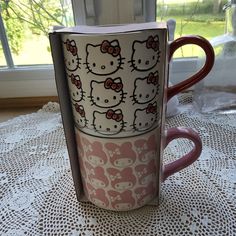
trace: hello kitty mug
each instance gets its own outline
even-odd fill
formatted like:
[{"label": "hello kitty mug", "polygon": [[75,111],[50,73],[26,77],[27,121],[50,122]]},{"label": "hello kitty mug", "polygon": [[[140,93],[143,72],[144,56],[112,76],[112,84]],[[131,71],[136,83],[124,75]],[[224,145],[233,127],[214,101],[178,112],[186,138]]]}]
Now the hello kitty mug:
[{"label": "hello kitty mug", "polygon": [[[164,131],[166,103],[170,98],[204,78],[210,71],[214,63],[214,53],[211,45],[207,40],[199,36],[187,36],[179,38],[169,44],[167,39],[168,31],[165,24],[148,23],[106,27],[92,27],[86,26],[73,29],[61,35],[62,45],[74,119],[79,157],[80,168],[85,195],[91,202],[100,207],[107,209],[120,211],[138,208],[148,203],[154,198],[159,196],[160,190],[160,183],[170,175],[190,165],[199,157],[202,148],[200,138],[196,132],[188,128],[175,128]],[[206,62],[202,69],[189,78],[178,84],[168,88],[168,70],[169,62],[174,52],[180,47],[187,44],[194,44],[200,46],[206,54]],[[172,140],[180,137],[190,139],[194,144],[192,151],[178,160],[163,167],[162,158],[164,147]]]}]

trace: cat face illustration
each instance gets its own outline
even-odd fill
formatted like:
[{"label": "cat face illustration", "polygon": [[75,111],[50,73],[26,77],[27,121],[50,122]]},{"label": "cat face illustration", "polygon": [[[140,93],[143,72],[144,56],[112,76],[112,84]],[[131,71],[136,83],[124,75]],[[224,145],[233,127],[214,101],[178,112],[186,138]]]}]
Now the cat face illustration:
[{"label": "cat face illustration", "polygon": [[90,141],[83,137],[81,143],[80,149],[84,150],[85,156],[88,161],[91,165],[95,167],[97,166],[101,166],[107,163],[108,159],[106,154],[103,150],[103,147],[101,143],[99,142],[95,142],[91,143]]},{"label": "cat face illustration", "polygon": [[151,182],[156,179],[156,175],[157,171],[156,166],[154,159],[152,159],[149,163],[145,164],[141,164],[135,167],[135,170],[137,174],[139,182],[142,185],[147,185]]},{"label": "cat face illustration", "polygon": [[74,105],[73,103],[74,115],[75,116],[74,119],[75,117],[76,126],[78,126],[78,128],[82,128],[86,127],[87,123],[87,119],[86,119],[84,107],[82,105],[78,105],[76,102]]},{"label": "cat face illustration", "polygon": [[86,49],[86,62],[85,64],[87,65],[88,73],[91,72],[92,74],[99,75],[109,75],[114,73],[120,69],[124,69],[121,67],[123,63],[122,60],[125,59],[121,57],[121,49],[118,40],[114,40],[109,42],[108,40],[104,40],[102,43],[97,45],[87,44]]},{"label": "cat face illustration", "polygon": [[131,142],[126,142],[121,145],[118,145],[114,143],[106,143],[105,146],[106,150],[107,148],[108,157],[111,163],[114,167],[123,168],[131,166],[135,162],[137,158],[136,153],[133,149],[132,144]]},{"label": "cat face illustration", "polygon": [[108,135],[112,135],[117,134],[123,130],[124,126],[123,115],[121,110],[120,109],[114,110],[110,109],[107,112],[103,112],[103,113],[96,111],[94,111],[93,116],[93,125],[95,129],[98,133]]},{"label": "cat face illustration", "polygon": [[71,72],[76,71],[79,67],[80,69],[80,59],[78,55],[78,49],[74,40],[71,40],[67,39],[66,42],[63,42],[64,53],[64,57],[65,65],[66,69]]},{"label": "cat face illustration", "polygon": [[152,181],[150,184],[144,187],[140,187],[134,190],[134,191],[137,196],[137,201],[138,205],[142,206],[150,201],[151,201],[156,194],[156,187],[155,189],[154,184]]},{"label": "cat face illustration", "polygon": [[148,103],[154,99],[156,97],[158,90],[159,83],[158,82],[159,80],[158,71],[154,72],[156,73],[148,73],[150,74],[146,77],[142,78],[137,78],[135,81],[134,86],[135,88],[132,96],[135,103],[142,104]]},{"label": "cat face illustration", "polygon": [[106,193],[103,189],[97,188],[99,189],[94,188],[91,184],[87,183],[86,182],[86,186],[85,190],[86,190],[85,192],[90,200],[90,201],[95,202],[93,203],[103,208],[105,208],[109,205],[109,201],[106,195]]},{"label": "cat face illustration", "polygon": [[156,140],[155,135],[151,135],[148,139],[149,140],[144,139],[140,139],[135,141],[134,143],[135,149],[137,153],[138,158],[141,163],[145,163],[149,162],[149,161],[154,159],[157,154],[157,149],[158,149]]},{"label": "cat face illustration", "polygon": [[119,170],[115,168],[108,168],[107,171],[109,175],[109,178],[111,182],[111,186],[115,189],[119,191],[123,191],[128,189],[132,189],[136,182],[136,178],[133,172],[132,168],[129,167],[121,170]]},{"label": "cat face illustration", "polygon": [[155,67],[157,64],[159,60],[159,53],[160,55],[159,46],[159,39],[158,35],[154,36],[149,36],[147,40],[141,41],[135,40],[133,43],[132,48],[132,52],[131,61],[128,61],[131,63],[132,71],[134,70],[141,71],[147,71]]},{"label": "cat face illustration", "polygon": [[97,107],[106,108],[111,108],[116,106],[123,102],[124,102],[125,94],[123,91],[123,84],[120,77],[115,79],[108,78],[104,81],[100,82],[95,81],[91,81],[91,90],[90,97],[93,105],[96,105]]},{"label": "cat face illustration", "polygon": [[85,162],[85,167],[87,172],[88,178],[88,179],[93,187],[98,188],[103,188],[107,186],[109,182],[104,172],[104,168],[100,167],[101,166],[95,167],[91,166],[88,162]]},{"label": "cat face illustration", "polygon": [[82,88],[82,85],[79,75],[76,75],[73,74],[69,75],[71,81],[70,81],[72,84],[72,86],[70,90],[71,99],[75,102],[79,102],[83,100],[84,96],[84,92],[85,93]]},{"label": "cat face illustration", "polygon": [[111,204],[114,209],[122,211],[123,210],[128,210],[134,207],[135,203],[135,200],[133,196],[132,195],[132,191],[128,190],[122,192],[118,192],[113,190],[109,190],[108,192],[109,198],[111,202]]},{"label": "cat face illustration", "polygon": [[156,121],[157,119],[157,106],[156,101],[154,104],[150,103],[146,108],[142,109],[137,109],[135,112],[135,116],[133,124],[134,129],[137,131],[145,131],[152,127]]}]

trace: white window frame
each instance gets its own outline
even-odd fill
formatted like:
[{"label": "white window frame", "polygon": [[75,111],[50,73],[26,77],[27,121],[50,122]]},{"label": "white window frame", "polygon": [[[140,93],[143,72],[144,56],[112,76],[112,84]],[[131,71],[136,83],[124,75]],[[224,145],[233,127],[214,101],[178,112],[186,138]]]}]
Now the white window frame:
[{"label": "white window frame", "polygon": [[[126,23],[131,21],[136,22],[155,21],[156,4],[156,0],[147,0],[149,1],[141,0],[95,0],[71,0],[74,12],[75,20],[75,24],[86,24],[90,25],[99,24],[104,24],[108,22],[117,23]],[[21,97],[53,96],[57,95],[55,82],[53,65],[41,65],[37,66],[26,66],[4,69],[0,70],[0,98]],[[182,80],[195,71],[196,67],[196,59],[181,59],[173,60],[171,68],[170,79],[172,83],[176,83]],[[109,4],[111,8],[118,9],[119,14],[114,14],[114,11],[108,11],[104,9],[100,9],[102,5],[107,7]],[[136,7],[133,9],[134,2]]]}]

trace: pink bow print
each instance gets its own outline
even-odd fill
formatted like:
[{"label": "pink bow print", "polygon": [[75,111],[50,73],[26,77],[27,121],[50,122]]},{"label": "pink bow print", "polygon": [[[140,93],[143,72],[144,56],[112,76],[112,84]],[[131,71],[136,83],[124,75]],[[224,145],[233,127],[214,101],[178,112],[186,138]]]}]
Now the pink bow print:
[{"label": "pink bow print", "polygon": [[81,87],[81,83],[80,79],[76,79],[76,76],[75,78],[74,74],[71,75],[71,80],[72,84],[74,84],[79,90]]},{"label": "pink bow print", "polygon": [[147,78],[147,82],[148,84],[152,84],[157,85],[158,81],[158,77],[159,78],[157,73],[155,73],[155,74],[151,72],[148,76]]},{"label": "pink bow print", "polygon": [[147,174],[147,169],[145,167],[143,170],[138,172],[138,177],[142,177],[143,175]]},{"label": "pink bow print", "polygon": [[115,82],[115,80],[110,79],[112,78],[107,78],[104,84],[104,87],[107,89],[111,89],[117,92],[120,92],[122,90],[123,86],[122,82]]},{"label": "pink bow print", "polygon": [[74,40],[70,41],[68,38],[65,44],[66,44],[66,47],[67,51],[71,52],[73,56],[76,56],[77,54],[77,48]]},{"label": "pink bow print", "polygon": [[93,150],[91,145],[84,145],[84,150],[87,154],[87,152],[92,152]]},{"label": "pink bow print", "polygon": [[113,157],[115,155],[120,155],[121,153],[119,149],[118,148],[113,151],[111,151],[109,150],[108,152],[111,157]]},{"label": "pink bow print", "polygon": [[144,196],[146,195],[146,190],[141,190],[143,191],[139,194],[137,194],[137,198],[140,199]]},{"label": "pink bow print", "polygon": [[148,49],[152,48],[155,52],[158,51],[159,47],[159,40],[157,36],[156,37],[150,36],[149,36],[146,42],[146,46]]},{"label": "pink bow print", "polygon": [[90,169],[90,170],[87,169],[88,176],[89,175],[95,175],[95,173],[94,169]]},{"label": "pink bow print", "polygon": [[101,45],[100,48],[100,49],[102,53],[106,53],[110,54],[114,57],[117,57],[120,53],[121,50],[120,46],[117,45],[113,46],[109,41],[105,40],[104,40]]},{"label": "pink bow print", "polygon": [[118,195],[114,197],[111,196],[110,198],[112,203],[113,202],[115,201],[119,200],[117,201],[121,200],[121,196],[119,195]]},{"label": "pink bow print", "polygon": [[148,147],[146,143],[141,147],[138,147],[136,148],[138,153],[140,154],[142,152],[148,150]]},{"label": "pink bow print", "polygon": [[82,116],[80,117],[85,117],[85,112],[83,106],[79,105],[76,103],[75,106],[76,111]]},{"label": "pink bow print", "polygon": [[116,113],[118,112],[111,109],[109,109],[106,113],[106,118],[108,119],[112,119],[118,122],[122,120],[123,119],[123,115],[121,111],[118,113]]},{"label": "pink bow print", "polygon": [[121,177],[120,173],[115,174],[117,175],[111,175],[109,176],[112,182],[113,181],[114,181],[118,179],[121,179]]},{"label": "pink bow print", "polygon": [[90,189],[92,190],[88,190],[88,193],[91,195],[96,195],[96,190],[94,189]]},{"label": "pink bow print", "polygon": [[146,113],[149,114],[147,113],[151,113],[155,114],[157,110],[156,106],[151,104],[150,103],[146,109]]}]

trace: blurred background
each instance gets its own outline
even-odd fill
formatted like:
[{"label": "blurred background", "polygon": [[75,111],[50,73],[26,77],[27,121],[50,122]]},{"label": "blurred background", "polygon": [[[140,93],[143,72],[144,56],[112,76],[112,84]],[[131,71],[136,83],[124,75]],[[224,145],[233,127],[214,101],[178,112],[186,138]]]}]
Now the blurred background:
[{"label": "blurred background", "polygon": [[[74,22],[72,4],[70,0],[1,0],[1,16],[5,27],[13,62],[15,66],[24,65],[39,65],[52,64],[48,36],[48,30],[53,25],[73,26]],[[156,10],[157,12],[157,21],[164,21],[172,18],[176,20],[176,24],[175,39],[182,35],[193,34],[198,34],[210,39],[216,36],[224,33],[224,13],[221,9],[227,0],[157,0]],[[198,48],[193,46],[186,46],[175,53],[174,57],[194,57],[198,55]],[[0,43],[0,68],[6,68],[7,63],[4,55],[2,46]]]}]

